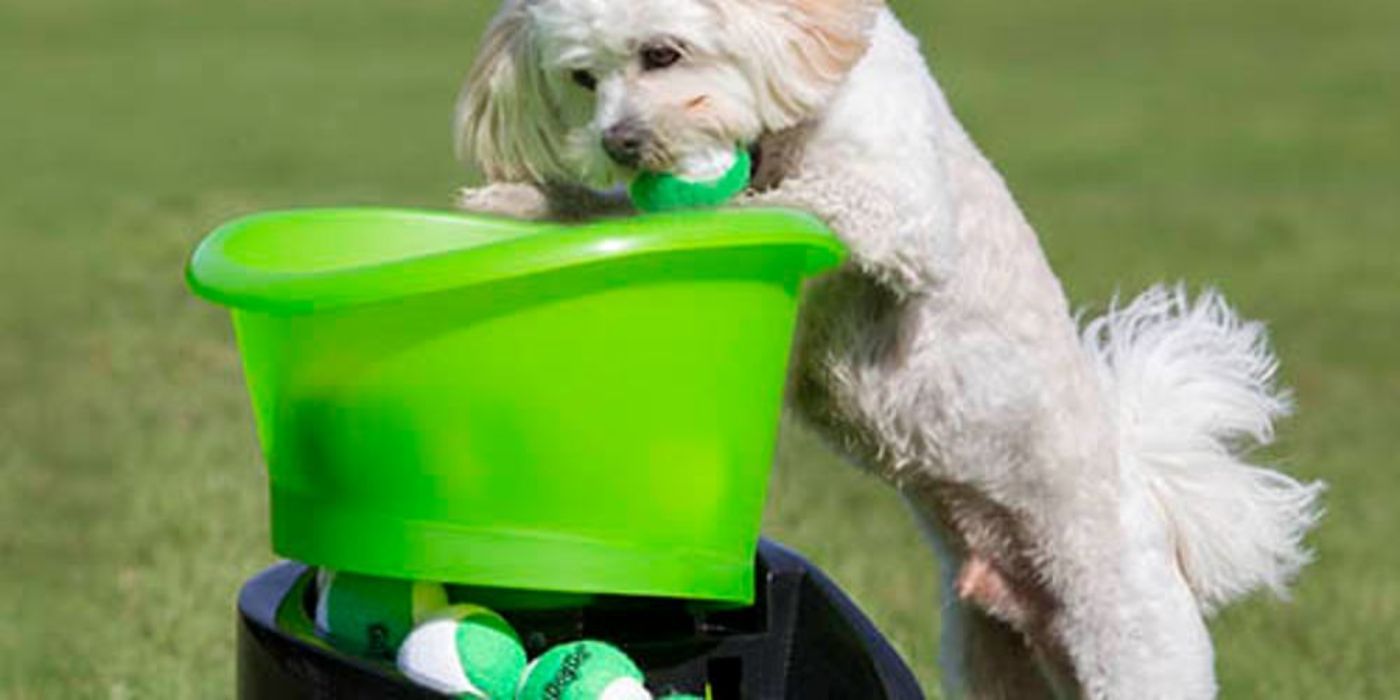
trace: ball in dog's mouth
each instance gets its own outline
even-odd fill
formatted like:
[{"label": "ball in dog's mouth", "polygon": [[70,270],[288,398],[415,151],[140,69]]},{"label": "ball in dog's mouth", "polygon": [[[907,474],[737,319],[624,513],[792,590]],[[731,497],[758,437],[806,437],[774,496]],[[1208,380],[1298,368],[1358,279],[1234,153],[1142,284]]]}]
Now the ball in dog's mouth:
[{"label": "ball in dog's mouth", "polygon": [[672,172],[660,173],[642,171],[632,181],[628,191],[634,203],[642,212],[658,212],[721,206],[748,187],[752,173],[752,160],[747,148],[736,147],[723,151],[703,152],[683,158]]}]

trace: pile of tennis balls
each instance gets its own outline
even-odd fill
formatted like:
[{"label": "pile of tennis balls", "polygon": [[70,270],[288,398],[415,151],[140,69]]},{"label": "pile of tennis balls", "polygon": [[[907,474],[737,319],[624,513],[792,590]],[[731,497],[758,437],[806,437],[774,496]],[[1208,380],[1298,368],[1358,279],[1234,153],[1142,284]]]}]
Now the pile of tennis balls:
[{"label": "pile of tennis balls", "polygon": [[[530,662],[516,630],[498,613],[474,604],[449,604],[446,590],[441,584],[375,577],[322,570],[317,577],[316,633],[335,648],[358,656],[395,661],[401,673],[414,682],[438,692],[460,698],[491,700],[653,700],[640,669],[625,653],[608,643],[589,639],[556,645]],[[699,700],[693,696],[671,694],[665,700]]]}]

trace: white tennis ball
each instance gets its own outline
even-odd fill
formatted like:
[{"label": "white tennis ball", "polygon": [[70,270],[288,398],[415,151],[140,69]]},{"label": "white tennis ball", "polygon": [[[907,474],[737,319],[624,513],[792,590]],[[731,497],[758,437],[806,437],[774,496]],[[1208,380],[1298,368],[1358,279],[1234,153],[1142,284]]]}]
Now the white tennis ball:
[{"label": "white tennis ball", "polygon": [[526,663],[526,653],[516,633],[505,619],[491,610],[475,605],[459,604],[445,608],[414,628],[400,647],[397,661],[399,670],[411,680],[438,692],[461,697],[494,700],[510,700]]},{"label": "white tennis ball", "polygon": [[652,700],[652,696],[642,683],[643,675],[632,660],[621,651],[606,643],[586,640],[556,646],[535,660],[526,668],[515,697],[519,700]]},{"label": "white tennis ball", "polygon": [[738,159],[735,148],[729,147],[697,151],[684,155],[676,165],[673,174],[677,177],[690,182],[702,182],[716,180],[724,176],[734,165]]},{"label": "white tennis ball", "polygon": [[445,588],[437,583],[360,575],[322,569],[317,576],[318,596],[315,613],[315,628],[318,635],[340,650],[362,656],[393,659],[402,641],[417,623],[425,619],[432,613],[447,606],[448,600]]}]

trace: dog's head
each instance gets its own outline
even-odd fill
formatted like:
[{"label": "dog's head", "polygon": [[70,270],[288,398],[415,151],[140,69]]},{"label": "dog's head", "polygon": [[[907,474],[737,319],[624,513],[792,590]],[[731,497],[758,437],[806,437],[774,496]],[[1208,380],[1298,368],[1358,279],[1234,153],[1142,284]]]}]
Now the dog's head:
[{"label": "dog's head", "polygon": [[868,34],[881,0],[507,0],[491,25],[459,101],[456,124],[459,156],[475,161],[491,181],[568,182],[604,188],[625,180],[637,170],[670,171],[693,158],[755,140],[759,135],[795,125],[818,111],[867,48]]}]

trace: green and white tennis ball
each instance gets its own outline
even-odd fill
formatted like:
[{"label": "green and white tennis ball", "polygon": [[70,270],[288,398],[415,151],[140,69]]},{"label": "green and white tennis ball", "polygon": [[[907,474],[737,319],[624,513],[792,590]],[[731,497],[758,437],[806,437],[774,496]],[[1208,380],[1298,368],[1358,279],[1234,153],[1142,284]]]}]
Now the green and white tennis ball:
[{"label": "green and white tennis ball", "polygon": [[747,150],[739,148],[732,151],[725,150],[699,154],[679,165],[675,173],[641,172],[629,185],[629,194],[635,206],[643,212],[660,212],[720,206],[742,192],[750,182],[751,159]]},{"label": "green and white tennis ball", "polygon": [[441,610],[413,629],[399,648],[397,663],[399,670],[412,681],[438,692],[461,698],[510,700],[526,665],[526,653],[515,630],[498,614],[484,607],[458,603]]},{"label": "green and white tennis ball", "polygon": [[448,600],[444,586],[438,583],[369,576],[322,569],[317,576],[318,596],[315,613],[315,627],[317,634],[336,648],[355,655],[393,660],[400,645],[416,624],[428,618],[431,613],[447,606]]},{"label": "green and white tennis ball", "polygon": [[556,646],[537,658],[526,668],[515,697],[519,700],[652,700],[652,696],[643,684],[644,675],[629,657],[617,648],[603,642],[586,640]]}]

